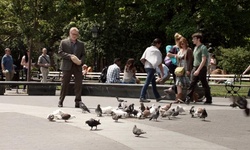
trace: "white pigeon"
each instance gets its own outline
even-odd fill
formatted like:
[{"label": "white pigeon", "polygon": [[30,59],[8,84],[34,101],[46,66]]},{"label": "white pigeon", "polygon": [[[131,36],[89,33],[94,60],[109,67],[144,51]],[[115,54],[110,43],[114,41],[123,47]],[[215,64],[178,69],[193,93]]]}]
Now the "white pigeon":
[{"label": "white pigeon", "polygon": [[154,105],[156,104],[152,104],[151,108],[150,109],[150,114],[152,114],[156,113],[156,108],[158,108]]},{"label": "white pigeon", "polygon": [[100,108],[102,109],[102,113],[105,114],[110,115],[112,111],[113,107],[109,106],[105,107]]},{"label": "white pigeon", "polygon": [[114,113],[119,116],[120,115],[123,117],[121,118],[126,118],[128,115],[128,113],[120,109],[112,109],[111,114]]},{"label": "white pigeon", "polygon": [[184,108],[182,106],[178,105],[176,107],[176,112],[177,110],[180,114],[181,113],[185,112]]}]

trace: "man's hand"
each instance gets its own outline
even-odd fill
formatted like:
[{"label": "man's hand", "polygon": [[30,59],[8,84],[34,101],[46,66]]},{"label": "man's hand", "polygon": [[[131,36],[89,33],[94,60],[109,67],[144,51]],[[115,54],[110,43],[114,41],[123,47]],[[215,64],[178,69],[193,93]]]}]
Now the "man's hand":
[{"label": "man's hand", "polygon": [[71,55],[71,59],[75,64],[80,65],[82,64],[81,60],[78,59],[75,55]]}]

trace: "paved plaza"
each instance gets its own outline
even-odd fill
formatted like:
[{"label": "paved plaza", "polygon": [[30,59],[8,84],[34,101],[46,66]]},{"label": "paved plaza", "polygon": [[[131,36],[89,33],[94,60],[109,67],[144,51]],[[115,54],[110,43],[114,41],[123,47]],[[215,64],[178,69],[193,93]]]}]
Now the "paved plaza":
[{"label": "paved plaza", "polygon": [[[230,102],[227,98],[213,97],[213,105],[203,105],[202,103],[190,104],[191,105],[179,104],[185,108],[186,112],[170,120],[166,118],[158,118],[157,122],[152,120],[146,119],[127,118],[121,119],[117,122],[111,119],[111,116],[103,115],[103,117],[97,117],[94,111],[98,103],[103,107],[111,106],[115,108],[119,105],[115,97],[102,97],[82,96],[83,101],[89,108],[92,113],[82,113],[81,109],[74,107],[74,96],[67,96],[64,103],[64,107],[60,109],[77,117],[67,122],[60,120],[51,123],[46,118],[49,114],[58,109],[57,105],[59,96],[31,96],[21,93],[17,94],[12,90],[13,93],[8,93],[5,95],[0,96],[0,115],[1,119],[0,128],[0,136],[1,134],[0,147],[1,150],[66,150],[113,150],[117,149],[122,150],[153,150],[151,149],[164,150],[168,149],[175,150],[233,150],[245,150],[250,148],[250,117],[246,117],[241,109],[229,107]],[[189,109],[193,105],[197,108],[201,107],[206,109],[208,113],[208,118],[204,121],[199,118],[190,118]],[[101,124],[97,129],[91,131],[89,126],[84,122],[91,118],[100,119]],[[134,124],[148,133],[138,137],[133,135],[132,131]],[[146,106],[167,104],[173,101],[165,100],[158,102],[152,99],[150,103],[145,103]],[[129,104],[134,103],[137,110],[139,107],[139,99],[123,98]],[[173,104],[173,109],[178,104]]]}]

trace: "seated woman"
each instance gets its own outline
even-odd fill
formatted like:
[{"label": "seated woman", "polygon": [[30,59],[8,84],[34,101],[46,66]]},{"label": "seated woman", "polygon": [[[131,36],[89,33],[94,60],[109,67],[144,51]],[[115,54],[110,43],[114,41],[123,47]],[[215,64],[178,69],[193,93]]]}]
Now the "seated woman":
[{"label": "seated woman", "polygon": [[161,71],[160,70],[158,66],[156,69],[156,73],[157,73],[159,77],[156,79],[156,83],[159,84],[163,84],[170,78],[170,74],[169,69],[165,64],[162,64],[163,70],[164,70],[164,74],[163,78],[160,78]]},{"label": "seated woman", "polygon": [[135,59],[131,58],[127,60],[124,70],[124,74],[122,82],[124,83],[128,83],[133,84],[138,83],[139,85],[140,81],[137,77],[136,79],[136,68],[134,64],[134,60]]},{"label": "seated woman", "polygon": [[88,67],[85,63],[82,67],[82,75],[86,75],[88,71]]}]

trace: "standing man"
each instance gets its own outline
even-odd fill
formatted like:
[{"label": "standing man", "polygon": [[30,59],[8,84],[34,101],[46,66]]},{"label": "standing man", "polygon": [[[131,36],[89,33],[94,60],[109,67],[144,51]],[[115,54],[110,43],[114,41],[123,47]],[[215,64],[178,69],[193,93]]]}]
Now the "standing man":
[{"label": "standing man", "polygon": [[156,85],[155,72],[156,74],[156,67],[160,67],[159,68],[161,72],[161,78],[165,77],[164,76],[164,73],[162,65],[162,55],[159,49],[160,48],[162,43],[160,39],[157,38],[152,42],[151,46],[146,49],[143,54],[140,60],[144,65],[145,70],[147,73],[147,77],[144,85],[141,90],[140,98],[140,102],[149,102],[151,101],[146,99],[146,94],[148,87],[151,82],[152,86],[152,89],[157,102],[161,101],[161,97],[157,90]]},{"label": "standing man", "polygon": [[50,62],[50,58],[48,54],[47,56],[47,50],[48,49],[44,48],[42,50],[42,55],[39,56],[38,61],[38,65],[40,66],[40,70],[42,74],[42,78],[41,82],[47,82],[47,78],[49,73]]},{"label": "standing man", "polygon": [[120,67],[119,67],[121,64],[121,59],[119,58],[115,58],[114,60],[114,64],[109,66],[107,72],[107,79],[106,83],[121,83],[120,76]]},{"label": "standing man", "polygon": [[185,103],[188,104],[190,103],[190,97],[192,97],[194,90],[199,80],[200,82],[201,80],[202,86],[204,88],[206,100],[204,104],[212,104],[212,99],[209,85],[208,84],[206,77],[207,73],[208,58],[209,56],[208,51],[205,45],[201,43],[202,41],[202,34],[200,33],[195,33],[192,36],[192,40],[194,45],[195,44],[194,52],[193,53],[194,57],[192,75],[191,84],[188,90],[188,91]]},{"label": "standing man", "polygon": [[61,88],[59,100],[58,107],[63,107],[63,102],[67,93],[72,75],[73,74],[75,79],[74,81],[75,83],[74,88],[76,97],[75,98],[75,108],[79,108],[81,102],[82,82],[82,65],[84,61],[85,53],[84,43],[82,41],[78,40],[79,35],[79,31],[76,27],[72,27],[69,32],[69,38],[62,40],[60,44],[58,53],[62,58],[62,62],[60,68],[62,70],[63,74]]},{"label": "standing man", "polygon": [[[5,55],[2,57],[1,64],[3,74],[5,74],[5,81],[11,81],[14,75],[15,70],[14,72],[14,70],[13,59],[11,55],[9,54],[11,54],[11,50],[8,48],[6,48],[5,51]],[[7,90],[11,90],[9,85],[7,86],[6,87]]]}]

